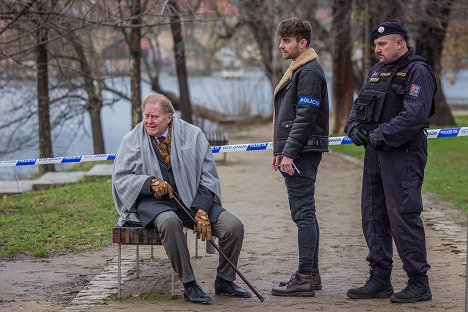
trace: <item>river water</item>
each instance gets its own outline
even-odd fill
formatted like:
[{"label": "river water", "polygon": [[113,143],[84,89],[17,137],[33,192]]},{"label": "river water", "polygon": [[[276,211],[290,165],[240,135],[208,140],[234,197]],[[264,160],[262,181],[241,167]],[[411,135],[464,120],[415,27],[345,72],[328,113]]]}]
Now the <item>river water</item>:
[{"label": "river water", "polygon": [[[219,111],[235,115],[242,114],[267,116],[271,114],[272,92],[272,87],[261,70],[252,70],[245,73],[244,79],[228,80],[218,76],[196,77],[189,77],[190,95],[192,102]],[[89,118],[87,114],[73,117],[68,121],[66,127],[54,129],[53,149],[56,157],[88,155],[93,153]],[[121,100],[111,106],[107,106],[102,109],[102,121],[106,153],[115,153],[124,134],[131,130],[130,103]],[[36,106],[36,99],[26,99],[26,88],[31,93],[35,86],[32,82],[27,88],[18,86],[19,91],[0,98],[0,123],[9,120],[21,114],[31,114],[32,123],[37,124],[37,118],[30,108]],[[458,73],[454,83],[445,78],[442,83],[445,94],[449,102],[465,105],[468,101],[468,71]],[[9,180],[22,179],[37,171],[37,166],[23,166],[21,167],[0,167],[0,180]],[[0,156],[0,160],[33,159],[38,157],[37,144],[29,148],[19,149],[12,153]],[[160,79],[161,86],[165,89],[178,94],[177,77],[165,74]],[[129,79],[115,81],[120,91],[129,93]],[[20,103],[25,102],[23,107],[12,112],[7,112],[13,103]],[[150,85],[144,83],[142,87],[143,98],[151,93]],[[332,111],[331,82],[328,86],[331,109]],[[0,130],[4,133],[0,137],[0,144],[5,144],[1,139],[5,134],[5,130]],[[30,131],[29,135],[35,135],[35,131]],[[332,77],[326,77],[330,83]],[[57,169],[64,168],[60,164]],[[26,127],[31,126],[27,122]]]}]

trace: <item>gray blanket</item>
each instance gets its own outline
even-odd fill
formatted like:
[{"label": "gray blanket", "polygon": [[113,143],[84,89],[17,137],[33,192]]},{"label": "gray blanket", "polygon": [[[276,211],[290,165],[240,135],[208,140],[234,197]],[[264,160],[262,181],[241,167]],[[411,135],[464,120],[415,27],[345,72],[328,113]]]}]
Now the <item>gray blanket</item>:
[{"label": "gray blanket", "polygon": [[[124,136],[117,152],[113,168],[112,183],[112,192],[115,206],[120,216],[117,226],[121,226],[126,221],[139,222],[136,212],[135,203],[144,183],[149,176],[162,178],[157,157],[151,143],[150,138],[144,128],[143,123],[139,123],[134,129]],[[184,204],[189,207],[196,195],[199,184],[205,186],[221,200],[220,183],[211,149],[203,133],[199,128],[184,121],[174,117],[172,123],[171,162],[178,192]]]}]

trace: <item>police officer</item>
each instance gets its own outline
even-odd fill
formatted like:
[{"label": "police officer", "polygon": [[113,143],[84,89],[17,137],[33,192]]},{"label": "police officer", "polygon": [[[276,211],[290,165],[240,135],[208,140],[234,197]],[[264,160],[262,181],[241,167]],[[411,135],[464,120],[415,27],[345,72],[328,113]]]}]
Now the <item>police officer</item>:
[{"label": "police officer", "polygon": [[[364,167],[361,204],[363,232],[369,249],[367,257],[370,267],[370,276],[363,287],[348,289],[347,296],[352,299],[389,298],[393,302],[401,303],[423,301],[432,299],[427,273],[430,267],[426,259],[426,252],[424,226],[420,216],[422,209],[421,189],[427,157],[427,139],[424,130],[429,127],[428,119],[434,111],[434,97],[436,90],[436,84],[433,72],[422,57],[415,55],[414,50],[407,47],[407,32],[398,22],[384,22],[372,30],[371,37],[379,62],[373,66],[353,106],[345,131],[357,146],[365,145]],[[392,237],[408,277],[407,285],[402,291],[394,293],[391,282],[392,260]]]}]

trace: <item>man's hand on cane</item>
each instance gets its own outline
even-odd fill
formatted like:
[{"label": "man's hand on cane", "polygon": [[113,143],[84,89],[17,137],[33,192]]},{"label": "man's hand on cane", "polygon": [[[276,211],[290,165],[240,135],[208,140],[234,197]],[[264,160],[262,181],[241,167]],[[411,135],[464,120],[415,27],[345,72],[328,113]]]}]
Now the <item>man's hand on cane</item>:
[{"label": "man's hand on cane", "polygon": [[172,199],[174,198],[172,186],[167,182],[161,179],[155,178],[154,177],[151,181],[151,187],[153,191],[156,198],[161,199],[162,197],[163,196],[167,194],[171,200]]},{"label": "man's hand on cane", "polygon": [[196,214],[195,216],[195,220],[196,224],[194,226],[194,233],[197,233],[197,238],[201,237],[202,241],[206,241],[204,240],[210,241],[212,237],[211,226],[208,215],[203,209],[199,209]]}]

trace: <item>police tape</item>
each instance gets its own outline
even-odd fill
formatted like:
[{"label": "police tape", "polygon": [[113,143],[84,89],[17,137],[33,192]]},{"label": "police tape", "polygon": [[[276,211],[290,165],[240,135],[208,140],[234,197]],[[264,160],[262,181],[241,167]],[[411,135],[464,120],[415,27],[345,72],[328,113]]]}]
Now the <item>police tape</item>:
[{"label": "police tape", "polygon": [[[115,160],[116,154],[112,153],[110,154],[86,155],[78,156],[43,158],[33,159],[11,160],[0,161],[0,167],[9,167],[35,165],[54,164],[74,163],[95,161],[108,160]],[[217,146],[212,146],[212,151],[215,155],[217,153],[236,152],[255,151],[272,149],[272,142],[266,142],[262,143],[256,143],[240,144]],[[427,130],[427,138],[443,138],[468,136],[468,127],[461,127],[457,128],[431,129]],[[346,136],[342,136],[338,137],[329,137],[329,145],[341,145],[352,144],[352,140]]]}]

